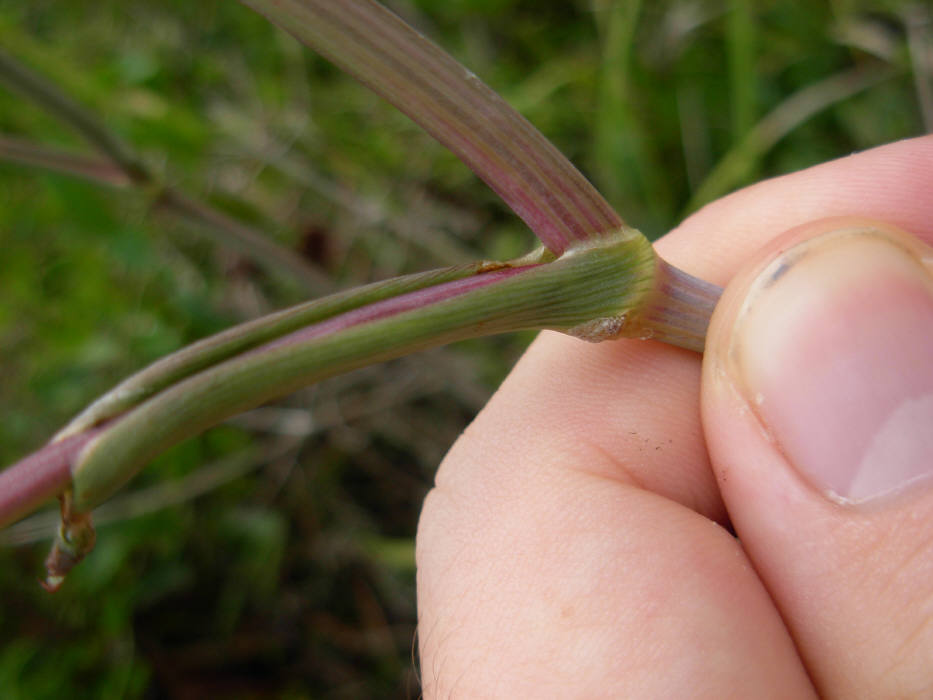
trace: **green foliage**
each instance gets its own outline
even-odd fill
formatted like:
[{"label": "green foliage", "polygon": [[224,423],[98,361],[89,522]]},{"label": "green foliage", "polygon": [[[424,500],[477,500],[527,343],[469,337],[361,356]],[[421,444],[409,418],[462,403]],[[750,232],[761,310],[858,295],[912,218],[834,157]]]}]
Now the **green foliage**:
[{"label": "green foliage", "polygon": [[[145,499],[117,498],[99,531],[98,547],[54,597],[35,585],[47,541],[0,549],[0,693],[4,698],[279,697],[417,697],[410,652],[415,631],[412,540],[420,504],[440,457],[529,340],[524,337],[469,343],[339,378],[251,414],[169,452],[133,483],[131,491],[153,486]],[[240,5],[222,0],[70,3],[0,1],[0,44],[90,108],[173,183],[266,230],[271,238],[325,270],[336,288],[479,257],[507,257],[532,245],[532,237],[468,171],[400,115]],[[658,236],[707,199],[756,180],[925,130],[915,84],[933,71],[912,61],[903,20],[907,2],[760,3],[479,0],[401,0],[390,4],[503,94],[583,169],[631,224]],[[44,441],[93,397],[160,355],[229,325],[300,300],[290,281],[263,275],[253,261],[207,242],[194,228],[154,212],[147,192],[117,190],[0,161],[0,416],[0,463],[9,463]],[[79,150],[86,148],[66,127],[0,84],[0,134]],[[852,68],[891,74],[812,113],[797,108],[794,96]],[[748,143],[749,133],[783,106],[781,132],[769,143]],[[6,540],[51,536],[49,526]]]}]

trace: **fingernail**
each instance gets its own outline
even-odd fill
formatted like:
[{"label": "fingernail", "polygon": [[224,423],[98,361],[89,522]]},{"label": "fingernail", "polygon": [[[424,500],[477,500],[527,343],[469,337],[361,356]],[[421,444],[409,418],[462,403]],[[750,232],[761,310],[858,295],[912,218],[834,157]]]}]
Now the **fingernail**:
[{"label": "fingernail", "polygon": [[757,277],[737,318],[730,355],[748,401],[781,451],[803,476],[827,496],[839,502],[855,503],[873,499],[933,476],[933,253],[920,243],[879,229],[860,228],[836,231],[813,238],[786,251]]}]

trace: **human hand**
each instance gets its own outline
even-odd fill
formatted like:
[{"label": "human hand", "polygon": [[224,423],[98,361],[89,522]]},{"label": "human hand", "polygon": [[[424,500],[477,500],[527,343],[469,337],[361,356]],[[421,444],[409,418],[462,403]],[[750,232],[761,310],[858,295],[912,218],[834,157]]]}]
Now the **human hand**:
[{"label": "human hand", "polygon": [[[919,476],[933,474],[933,251],[918,241],[933,243],[933,136],[899,142],[751,187],[706,207],[656,244],[663,258],[693,274],[728,287],[712,321],[704,357],[653,342],[623,340],[593,345],[553,333],[543,333],[444,460],[421,516],[417,552],[421,673],[425,697],[885,697],[933,697],[933,485]],[[854,215],[897,225],[918,237],[910,240],[886,224],[825,218]]]}]

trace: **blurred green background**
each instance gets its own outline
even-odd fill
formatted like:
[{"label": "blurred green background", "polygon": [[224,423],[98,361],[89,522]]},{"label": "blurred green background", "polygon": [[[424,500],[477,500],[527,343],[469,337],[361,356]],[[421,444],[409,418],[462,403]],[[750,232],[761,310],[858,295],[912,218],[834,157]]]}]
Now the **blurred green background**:
[{"label": "blurred green background", "polygon": [[[213,0],[0,1],[0,46],[85,105],[175,187],[254,227],[320,273],[301,281],[217,240],[215,234],[165,210],[150,191],[99,184],[0,159],[0,464],[10,463],[45,442],[66,420],[114,382],[164,354],[220,329],[320,293],[407,272],[484,257],[505,258],[530,249],[534,239],[479,181],[401,115],[236,2]],[[37,586],[54,521],[46,513],[0,534],[0,695],[4,698],[317,698],[416,697],[413,537],[421,500],[445,451],[502,378],[531,337],[511,337],[471,342],[347,375],[247,414],[165,454],[100,512],[97,548],[53,597]],[[744,184],[933,128],[933,14],[926,2],[671,0],[644,3],[603,0],[397,0],[388,4],[501,92],[589,175],[627,221],[656,237],[706,202]],[[0,80],[0,137],[27,149],[42,145],[94,155],[71,130]]]}]

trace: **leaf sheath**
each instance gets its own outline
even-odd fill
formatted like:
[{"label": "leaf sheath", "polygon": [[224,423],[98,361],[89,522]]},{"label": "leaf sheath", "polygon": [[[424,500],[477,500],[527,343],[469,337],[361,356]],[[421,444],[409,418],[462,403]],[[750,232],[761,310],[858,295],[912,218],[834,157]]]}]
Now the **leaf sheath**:
[{"label": "leaf sheath", "polygon": [[646,239],[635,231],[625,230],[600,243],[572,249],[553,262],[507,266],[392,297],[312,324],[213,365],[163,389],[118,418],[83,448],[72,469],[76,509],[87,511],[109,495],[159,453],[233,415],[337,374],[420,350],[468,338],[528,329],[548,328],[576,334],[576,329],[601,319],[618,319],[618,335],[626,335],[625,318],[636,317],[645,299],[654,294],[658,260]]}]

